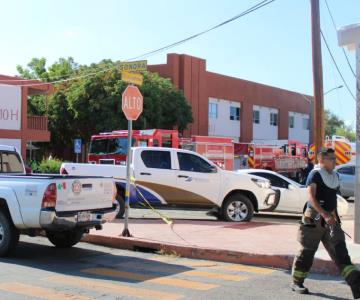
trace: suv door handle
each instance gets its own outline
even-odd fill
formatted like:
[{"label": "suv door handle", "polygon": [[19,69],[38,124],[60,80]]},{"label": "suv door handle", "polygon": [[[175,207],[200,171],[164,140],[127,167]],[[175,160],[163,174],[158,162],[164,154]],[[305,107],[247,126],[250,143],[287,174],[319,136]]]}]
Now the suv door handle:
[{"label": "suv door handle", "polygon": [[140,175],[144,175],[151,176],[151,173],[141,172]]},{"label": "suv door handle", "polygon": [[178,178],[189,178],[189,176],[183,175],[178,175]]}]

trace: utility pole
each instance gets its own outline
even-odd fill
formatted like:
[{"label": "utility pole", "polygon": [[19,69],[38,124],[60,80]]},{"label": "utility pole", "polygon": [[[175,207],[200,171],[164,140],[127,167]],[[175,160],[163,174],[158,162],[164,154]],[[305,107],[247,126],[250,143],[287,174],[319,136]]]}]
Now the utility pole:
[{"label": "utility pole", "polygon": [[355,171],[356,175],[355,184],[355,198],[354,205],[355,203],[354,224],[354,242],[360,245],[360,23],[341,27],[338,31],[338,42],[339,46],[347,46],[351,50],[356,50],[356,162]]},{"label": "utility pole", "polygon": [[[312,52],[313,74],[314,99],[313,106],[313,134],[316,154],[322,149],[323,145],[323,141],[325,133],[324,122],[324,112],[323,89],[323,81],[322,60],[321,47],[320,24],[320,13],[319,0],[311,0],[311,22],[312,44]],[[317,162],[317,154],[315,158]]]}]

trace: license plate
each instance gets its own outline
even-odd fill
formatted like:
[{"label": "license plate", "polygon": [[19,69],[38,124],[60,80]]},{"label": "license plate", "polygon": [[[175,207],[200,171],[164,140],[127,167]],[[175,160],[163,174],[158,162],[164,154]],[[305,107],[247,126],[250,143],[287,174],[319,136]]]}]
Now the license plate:
[{"label": "license plate", "polygon": [[87,222],[91,221],[91,213],[89,212],[79,212],[78,215],[78,222]]}]

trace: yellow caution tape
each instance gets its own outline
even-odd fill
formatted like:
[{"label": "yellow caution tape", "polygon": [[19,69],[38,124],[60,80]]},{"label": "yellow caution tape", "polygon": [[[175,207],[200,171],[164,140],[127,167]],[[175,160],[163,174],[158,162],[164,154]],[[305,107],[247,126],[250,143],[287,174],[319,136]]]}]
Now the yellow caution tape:
[{"label": "yellow caution tape", "polygon": [[[148,206],[150,209],[160,216],[163,221],[167,224],[171,226],[172,224],[173,226],[173,221],[168,217],[167,217],[155,209],[148,201],[144,196],[140,190],[138,188],[135,183],[135,178],[132,176],[130,179],[131,183],[132,183],[139,194],[143,200]],[[141,203],[144,207],[146,205],[142,203]]]}]

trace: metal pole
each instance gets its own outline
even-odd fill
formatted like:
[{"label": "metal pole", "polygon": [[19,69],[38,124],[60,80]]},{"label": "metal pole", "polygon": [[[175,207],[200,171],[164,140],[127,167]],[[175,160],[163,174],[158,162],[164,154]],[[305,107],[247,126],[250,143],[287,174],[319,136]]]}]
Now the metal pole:
[{"label": "metal pole", "polygon": [[357,74],[356,83],[356,167],[356,171],[355,198],[354,205],[355,203],[354,224],[354,242],[358,244],[360,243],[360,42],[356,46],[356,70]]},{"label": "metal pole", "polygon": [[[314,140],[315,148],[316,152],[320,151],[323,146],[323,141],[325,132],[324,127],[324,116],[323,93],[323,81],[322,62],[321,49],[320,26],[320,15],[319,0],[311,0],[311,18],[312,40],[312,50],[313,72],[314,98],[314,109],[313,128]],[[317,163],[317,154],[315,157]]]},{"label": "metal pole", "polygon": [[127,156],[127,164],[126,168],[127,176],[126,186],[125,197],[125,217],[124,228],[122,234],[122,236],[127,237],[131,237],[128,226],[128,222],[130,205],[129,206],[130,201],[130,197],[131,181],[130,176],[131,178],[131,165],[130,167],[131,161],[131,157],[132,131],[132,122],[130,119],[128,122],[128,135]]},{"label": "metal pole", "polygon": [[30,163],[32,160],[32,141],[30,141],[29,145],[30,143],[30,145],[29,149],[30,147],[29,151],[30,149],[29,154],[30,158],[29,159]]}]

